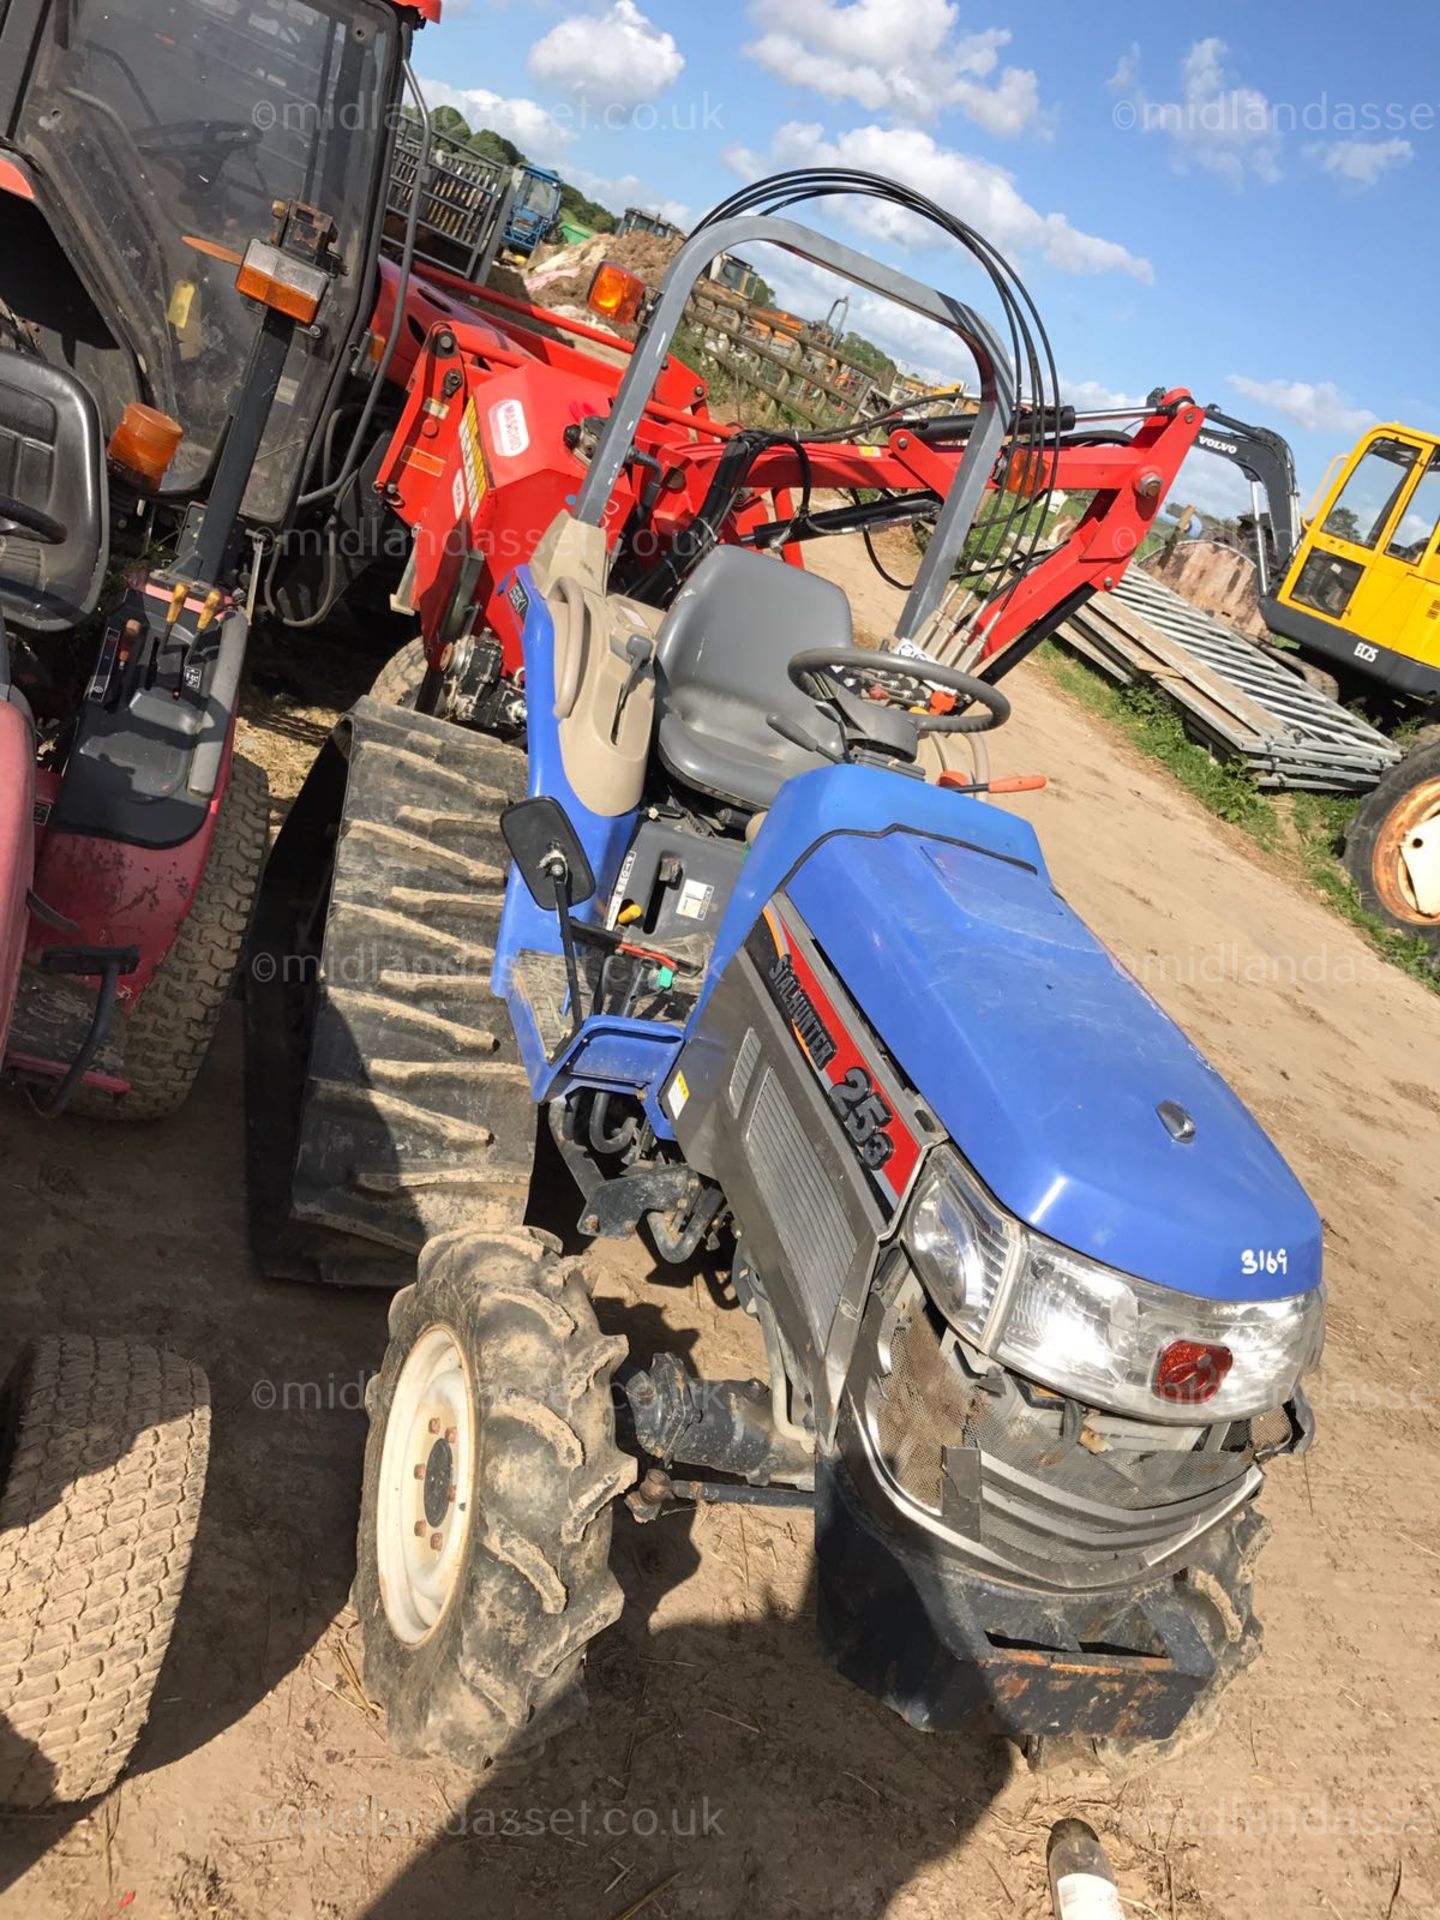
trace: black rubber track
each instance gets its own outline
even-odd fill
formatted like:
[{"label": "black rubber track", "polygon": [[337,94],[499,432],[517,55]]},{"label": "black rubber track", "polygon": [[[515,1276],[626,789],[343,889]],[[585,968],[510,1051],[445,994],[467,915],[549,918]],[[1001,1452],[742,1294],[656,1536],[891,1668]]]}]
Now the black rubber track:
[{"label": "black rubber track", "polygon": [[490,980],[509,857],[497,825],[501,809],[526,790],[524,753],[452,724],[366,698],[357,704],[317,761],[275,847],[257,912],[247,997],[247,1091],[253,1223],[261,1262],[272,1275],[394,1285],[403,1274],[394,1256],[416,1254],[434,1234],[463,1227],[511,1227],[523,1217],[535,1137],[535,1110],[504,1005],[491,993]]}]

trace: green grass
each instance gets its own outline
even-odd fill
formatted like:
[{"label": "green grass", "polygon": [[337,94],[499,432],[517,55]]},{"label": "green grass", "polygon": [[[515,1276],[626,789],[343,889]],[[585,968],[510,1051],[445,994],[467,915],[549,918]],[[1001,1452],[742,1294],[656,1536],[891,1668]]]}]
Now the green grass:
[{"label": "green grass", "polygon": [[1187,737],[1178,712],[1149,687],[1119,688],[1047,639],[1035,656],[1050,679],[1085,708],[1110,724],[1161,765],[1204,807],[1249,835],[1260,847],[1289,861],[1315,891],[1343,919],[1357,930],[1384,959],[1438,993],[1440,976],[1432,949],[1420,938],[1394,930],[1364,908],[1340,859],[1346,826],[1357,804],[1356,799],[1303,792],[1274,797],[1258,790],[1238,768],[1224,765]]}]

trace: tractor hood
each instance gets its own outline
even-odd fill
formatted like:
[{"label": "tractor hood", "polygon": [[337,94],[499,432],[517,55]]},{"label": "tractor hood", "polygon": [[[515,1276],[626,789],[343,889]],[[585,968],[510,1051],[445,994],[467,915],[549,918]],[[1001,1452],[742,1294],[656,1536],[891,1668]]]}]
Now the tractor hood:
[{"label": "tractor hood", "polygon": [[790,872],[784,888],[831,967],[888,1051],[995,1196],[1021,1220],[1072,1249],[1152,1282],[1215,1300],[1263,1299],[1300,1293],[1320,1283],[1321,1231],[1315,1208],[1265,1133],[1201,1054],[1056,893],[1027,824],[959,795],[948,797],[947,836],[937,837],[929,804],[925,828],[897,826],[878,833],[830,832]]}]

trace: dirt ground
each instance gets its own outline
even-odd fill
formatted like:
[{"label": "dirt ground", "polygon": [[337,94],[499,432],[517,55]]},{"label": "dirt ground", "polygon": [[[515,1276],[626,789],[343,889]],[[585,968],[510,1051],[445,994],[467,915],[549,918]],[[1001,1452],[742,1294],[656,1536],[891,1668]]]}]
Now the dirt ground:
[{"label": "dirt ground", "polygon": [[[996,771],[1048,773],[1049,789],[1016,802],[1036,822],[1058,885],[1253,1105],[1318,1200],[1328,1231],[1331,1342],[1313,1391],[1322,1426],[1312,1455],[1274,1469],[1263,1503],[1275,1527],[1257,1583],[1267,1650],[1234,1686],[1207,1745],[1119,1782],[1100,1772],[1030,1775],[1005,1747],[916,1733],[820,1666],[809,1627],[811,1555],[798,1517],[726,1509],[616,1526],[614,1559],[629,1605],[593,1653],[589,1723],[538,1758],[483,1778],[392,1757],[353,1676],[358,1647],[346,1605],[364,1424],[359,1398],[385,1338],[383,1299],[261,1284],[251,1269],[244,1232],[238,1037],[234,1017],[185,1114],[153,1128],[34,1124],[14,1099],[0,1105],[0,1167],[8,1283],[0,1300],[0,1347],[51,1327],[156,1335],[205,1364],[213,1385],[215,1454],[194,1571],[150,1726],[122,1788],[88,1814],[0,1821],[3,1920],[202,1920],[429,1920],[429,1916],[870,1917],[923,1920],[1045,1915],[1044,1841],[1053,1819],[1078,1811],[1106,1838],[1130,1914],[1165,1920],[1272,1920],[1278,1913],[1381,1920],[1440,1912],[1435,1786],[1440,1760],[1440,1453],[1436,1409],[1440,1000],[1378,961],[1351,931],[1026,667],[1011,680],[1017,716],[993,750]],[[752,1327],[703,1283],[653,1288],[643,1255],[625,1248],[596,1258],[606,1318],[728,1371],[760,1364]],[[283,798],[324,727],[321,693],[262,661],[244,744],[266,760]],[[826,566],[852,588],[861,622],[882,633],[893,598],[842,548]]]}]

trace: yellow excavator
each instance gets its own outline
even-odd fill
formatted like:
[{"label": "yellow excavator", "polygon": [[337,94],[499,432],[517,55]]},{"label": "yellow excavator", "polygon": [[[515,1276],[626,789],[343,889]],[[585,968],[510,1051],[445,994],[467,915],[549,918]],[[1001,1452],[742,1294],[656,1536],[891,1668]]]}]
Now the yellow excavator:
[{"label": "yellow excavator", "polygon": [[1252,513],[1240,522],[1241,536],[1256,563],[1259,613],[1273,636],[1298,654],[1305,677],[1345,701],[1362,698],[1379,724],[1406,731],[1406,751],[1360,804],[1347,829],[1344,861],[1367,908],[1392,926],[1440,946],[1440,436],[1394,423],[1368,429],[1348,452],[1336,456],[1309,511],[1301,511],[1291,450],[1281,436],[1211,409],[1196,446],[1233,462],[1252,483]]},{"label": "yellow excavator", "polygon": [[1392,694],[1396,718],[1423,718],[1401,759],[1362,802],[1347,831],[1345,861],[1366,906],[1392,925],[1440,944],[1440,436],[1388,423],[1367,431],[1349,453],[1336,458],[1274,591],[1261,594],[1260,609],[1270,630],[1337,675],[1342,698],[1362,681]]}]

